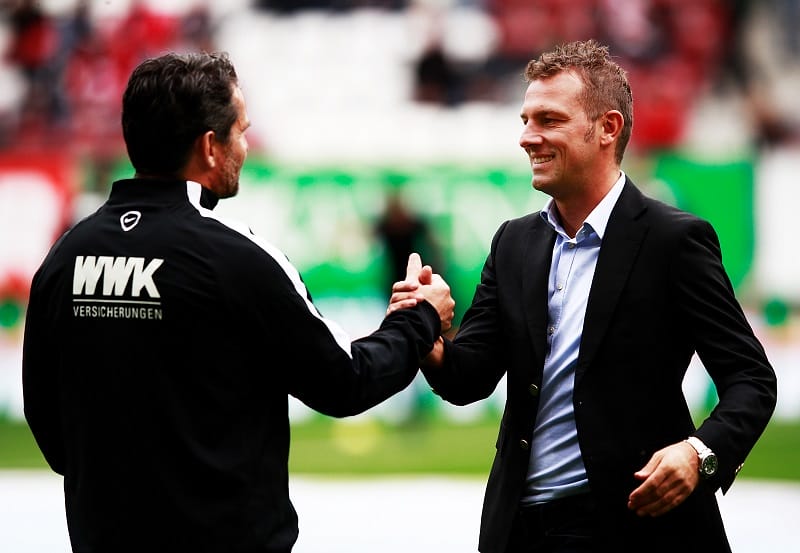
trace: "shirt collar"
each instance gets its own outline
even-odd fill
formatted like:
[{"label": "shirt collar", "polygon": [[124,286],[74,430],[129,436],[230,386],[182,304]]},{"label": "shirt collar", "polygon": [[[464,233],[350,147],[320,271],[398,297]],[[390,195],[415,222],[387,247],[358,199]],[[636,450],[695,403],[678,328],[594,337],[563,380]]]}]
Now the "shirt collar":
[{"label": "shirt collar", "polygon": [[[620,170],[620,176],[609,191],[595,208],[591,212],[583,223],[591,228],[602,241],[612,211],[620,195],[626,181],[626,176],[624,172]],[[563,228],[559,220],[555,215],[554,200],[550,198],[541,210],[540,215],[550,226],[560,233],[564,233]]]},{"label": "shirt collar", "polygon": [[198,183],[199,182],[188,180],[187,183],[188,191],[195,205],[198,205],[206,209],[213,210],[216,206],[219,200],[219,199],[212,191]]}]

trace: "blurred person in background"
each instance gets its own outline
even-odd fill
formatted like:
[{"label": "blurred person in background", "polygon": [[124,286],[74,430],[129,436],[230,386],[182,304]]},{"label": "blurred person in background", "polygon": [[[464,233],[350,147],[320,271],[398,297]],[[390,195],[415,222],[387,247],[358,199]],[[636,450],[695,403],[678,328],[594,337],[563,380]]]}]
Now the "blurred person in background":
[{"label": "blurred person in background", "polygon": [[436,266],[439,274],[445,274],[444,260],[431,225],[421,214],[416,213],[403,197],[402,192],[394,190],[388,193],[386,197],[386,205],[379,219],[374,222],[374,233],[385,249],[387,259],[386,284],[390,293],[393,284],[405,278],[409,254],[418,251],[423,259],[431,260],[430,265]]},{"label": "blurred person in background", "polygon": [[[521,112],[523,127],[520,143],[531,161],[533,187],[552,196],[541,211],[503,223],[495,234],[474,298],[453,341],[441,338],[423,365],[423,373],[436,393],[453,404],[464,405],[489,397],[505,373],[509,389],[484,502],[479,547],[483,553],[731,551],[714,493],[727,490],[770,419],[776,403],[776,376],[738,301],[722,263],[718,236],[708,222],[644,196],[620,168],[631,133],[633,102],[625,72],[610,59],[608,48],[592,40],[561,45],[528,63],[525,74],[528,84]],[[696,428],[681,383],[696,352],[714,383],[720,400],[709,416]],[[413,274],[395,286],[388,313],[405,306],[418,285]]]},{"label": "blurred person in background", "polygon": [[456,68],[448,56],[439,40],[433,40],[424,50],[419,58],[414,63],[413,71],[414,79],[414,99],[418,102],[447,107],[453,107],[463,102],[463,85],[462,80]]},{"label": "blurred person in background", "polygon": [[238,222],[220,219],[212,210],[220,199],[235,196],[248,148],[246,132],[250,123],[235,69],[225,54],[169,54],[144,61],[133,71],[123,96],[122,127],[135,178],[114,182],[107,203],[67,232],[54,246],[33,279],[25,330],[22,371],[26,419],[50,467],[63,476],[67,521],[74,552],[290,552],[298,535],[297,517],[288,494],[289,427],[287,393],[326,415],[347,416],[362,412],[409,386],[437,337],[451,325],[454,305],[447,284],[415,255],[411,273],[434,283],[418,290],[427,301],[388,315],[375,333],[354,341],[316,309],[297,271],[279,250]]}]

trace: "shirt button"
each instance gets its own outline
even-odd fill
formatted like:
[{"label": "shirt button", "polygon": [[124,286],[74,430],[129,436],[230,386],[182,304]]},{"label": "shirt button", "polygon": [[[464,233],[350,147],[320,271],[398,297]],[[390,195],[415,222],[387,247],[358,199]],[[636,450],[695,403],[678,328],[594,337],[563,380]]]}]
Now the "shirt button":
[{"label": "shirt button", "polygon": [[549,328],[548,326],[548,334],[550,335],[554,334],[555,330],[555,328],[554,326],[550,326]]},{"label": "shirt button", "polygon": [[529,389],[528,387],[529,392],[533,397],[537,397],[539,394],[539,387],[535,384],[530,384]]},{"label": "shirt button", "polygon": [[563,290],[564,287],[563,284],[559,283],[556,286],[557,290]]},{"label": "shirt button", "polygon": [[568,246],[569,249],[573,249],[577,246],[575,245],[577,244],[570,242]]},{"label": "shirt button", "polygon": [[520,447],[522,450],[527,451],[530,449],[530,445],[528,441],[524,439],[521,439],[519,443]]}]

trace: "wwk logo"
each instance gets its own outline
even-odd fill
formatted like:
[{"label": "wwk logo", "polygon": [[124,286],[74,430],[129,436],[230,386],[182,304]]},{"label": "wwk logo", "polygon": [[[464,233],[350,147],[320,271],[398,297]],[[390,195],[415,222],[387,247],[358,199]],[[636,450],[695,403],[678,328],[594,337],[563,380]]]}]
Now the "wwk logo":
[{"label": "wwk logo", "polygon": [[102,278],[102,288],[100,293],[104,296],[122,296],[130,286],[130,295],[134,297],[140,297],[144,289],[151,298],[161,298],[152,276],[163,263],[163,259],[154,258],[145,265],[145,257],[76,256],[73,279],[73,295],[95,295],[100,281]]}]

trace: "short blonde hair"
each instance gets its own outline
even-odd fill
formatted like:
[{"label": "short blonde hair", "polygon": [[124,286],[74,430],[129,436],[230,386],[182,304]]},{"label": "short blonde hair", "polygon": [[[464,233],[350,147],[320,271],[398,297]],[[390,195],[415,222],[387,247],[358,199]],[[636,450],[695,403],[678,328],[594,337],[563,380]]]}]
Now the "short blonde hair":
[{"label": "short blonde hair", "polygon": [[527,82],[548,78],[566,71],[573,71],[585,85],[579,99],[589,120],[595,121],[609,110],[618,110],[625,120],[616,146],[615,155],[617,163],[621,163],[623,156],[631,135],[633,123],[633,105],[632,94],[625,70],[612,60],[607,46],[603,46],[594,40],[572,42],[558,46],[551,51],[543,53],[536,59],[529,61],[524,74]]}]

